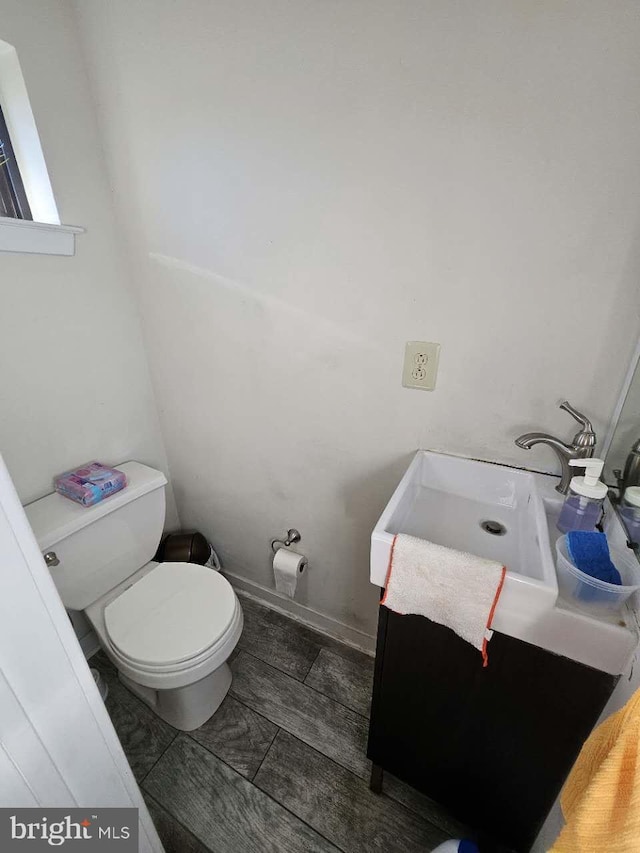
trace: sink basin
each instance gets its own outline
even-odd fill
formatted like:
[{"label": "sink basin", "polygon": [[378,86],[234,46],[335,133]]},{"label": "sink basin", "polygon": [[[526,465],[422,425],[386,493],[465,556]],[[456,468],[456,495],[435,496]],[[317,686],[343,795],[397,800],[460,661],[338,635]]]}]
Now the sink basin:
[{"label": "sink basin", "polygon": [[497,631],[507,613],[517,614],[520,620],[533,620],[554,606],[558,590],[544,504],[536,486],[536,477],[533,473],[486,462],[464,459],[427,451],[418,451],[372,533],[370,581],[379,586],[384,587],[393,537],[398,533],[410,534],[436,543],[500,562],[507,567],[505,583],[494,617],[494,627]]},{"label": "sink basin", "polygon": [[[597,617],[582,613],[558,597],[553,549],[558,533],[555,524],[563,501],[554,488],[558,478],[496,464],[460,458],[428,451],[418,451],[401,480],[374,529],[371,539],[370,581],[384,588],[394,534],[405,533],[500,562],[507,567],[504,587],[495,611],[492,626],[494,630],[611,674],[628,671],[638,641],[635,613],[629,607],[619,614]],[[617,515],[606,501],[605,530],[612,547],[626,547],[626,537]]]}]

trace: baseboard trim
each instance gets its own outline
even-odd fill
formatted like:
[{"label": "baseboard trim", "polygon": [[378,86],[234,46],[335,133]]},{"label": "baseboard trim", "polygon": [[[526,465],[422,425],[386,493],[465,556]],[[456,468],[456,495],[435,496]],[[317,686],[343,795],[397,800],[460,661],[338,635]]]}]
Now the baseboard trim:
[{"label": "baseboard trim", "polygon": [[97,636],[93,630],[91,630],[82,637],[78,639],[84,655],[87,660],[101,649]]},{"label": "baseboard trim", "polygon": [[223,573],[239,593],[308,626],[330,637],[371,655],[375,654],[375,636],[364,633],[298,602],[281,595],[275,591],[224,569]]}]

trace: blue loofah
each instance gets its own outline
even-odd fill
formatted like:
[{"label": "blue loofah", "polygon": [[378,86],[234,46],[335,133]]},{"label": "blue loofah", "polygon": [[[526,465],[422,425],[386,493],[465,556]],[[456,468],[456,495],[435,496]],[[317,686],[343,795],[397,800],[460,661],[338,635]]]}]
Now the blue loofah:
[{"label": "blue loofah", "polygon": [[569,531],[566,536],[567,551],[574,565],[583,572],[599,580],[621,586],[622,582],[620,574],[611,560],[606,534],[593,531]]}]

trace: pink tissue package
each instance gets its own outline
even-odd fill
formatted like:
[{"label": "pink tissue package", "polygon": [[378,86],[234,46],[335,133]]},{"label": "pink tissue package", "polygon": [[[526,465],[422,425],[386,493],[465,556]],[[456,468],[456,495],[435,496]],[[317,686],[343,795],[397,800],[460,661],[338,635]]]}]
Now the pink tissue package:
[{"label": "pink tissue package", "polygon": [[126,475],[117,469],[108,467],[94,461],[74,470],[65,473],[55,478],[54,483],[56,492],[86,507],[92,506],[125,487],[127,483]]}]

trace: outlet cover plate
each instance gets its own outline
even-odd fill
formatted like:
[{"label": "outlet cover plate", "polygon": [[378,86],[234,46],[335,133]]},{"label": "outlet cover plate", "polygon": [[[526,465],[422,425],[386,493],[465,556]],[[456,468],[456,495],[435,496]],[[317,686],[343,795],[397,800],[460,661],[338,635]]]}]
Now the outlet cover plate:
[{"label": "outlet cover plate", "polygon": [[423,390],[435,390],[440,350],[440,344],[431,342],[410,341],[406,343],[402,382],[404,387]]}]

